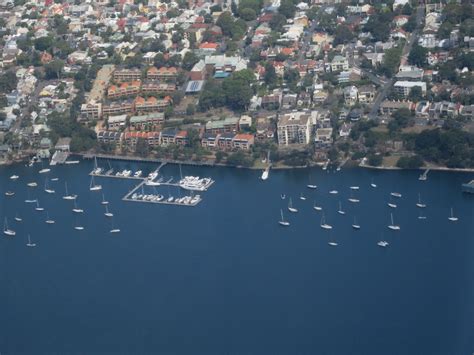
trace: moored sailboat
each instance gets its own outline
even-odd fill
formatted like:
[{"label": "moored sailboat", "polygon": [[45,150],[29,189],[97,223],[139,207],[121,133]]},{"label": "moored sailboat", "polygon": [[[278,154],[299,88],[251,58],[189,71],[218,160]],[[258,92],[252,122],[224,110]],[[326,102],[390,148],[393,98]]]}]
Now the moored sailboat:
[{"label": "moored sailboat", "polygon": [[36,245],[36,243],[33,243],[31,240],[30,234],[28,234],[28,241],[26,245],[26,246],[31,247],[35,247]]},{"label": "moored sailboat", "polygon": [[393,214],[391,212],[390,216],[391,214],[391,224],[387,227],[390,229],[396,231],[400,230],[400,226],[394,224]]},{"label": "moored sailboat", "polygon": [[451,213],[449,218],[448,216],[448,220],[454,222],[458,221],[458,217],[455,217],[453,212],[453,208],[451,206]]},{"label": "moored sailboat", "polygon": [[16,234],[16,232],[8,227],[8,222],[6,217],[5,216],[4,222],[4,226],[3,233],[8,236],[15,236]]},{"label": "moored sailboat", "polygon": [[294,208],[292,204],[292,200],[291,197],[290,197],[288,205],[288,210],[293,213],[297,213],[298,211],[298,209]]},{"label": "moored sailboat", "polygon": [[321,218],[320,227],[323,229],[329,230],[332,229],[332,226],[326,223],[325,217],[324,212]]},{"label": "moored sailboat", "polygon": [[285,220],[283,215],[283,211],[281,209],[281,219],[278,223],[283,226],[289,226],[290,224],[289,222]]}]

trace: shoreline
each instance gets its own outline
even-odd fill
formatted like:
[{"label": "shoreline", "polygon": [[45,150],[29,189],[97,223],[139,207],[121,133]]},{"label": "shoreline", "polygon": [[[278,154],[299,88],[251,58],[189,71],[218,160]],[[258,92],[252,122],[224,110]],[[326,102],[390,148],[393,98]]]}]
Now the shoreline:
[{"label": "shoreline", "polygon": [[[252,167],[230,165],[223,163],[217,163],[211,160],[203,161],[195,161],[191,160],[185,161],[169,159],[150,158],[146,158],[135,156],[109,155],[107,154],[95,154],[80,152],[76,153],[71,153],[71,156],[79,156],[83,159],[91,159],[96,156],[99,159],[123,161],[129,161],[151,163],[162,163],[193,166],[218,167],[223,167],[253,170],[262,170],[264,169],[261,167],[250,166]],[[425,166],[414,169],[405,169],[394,166],[373,166],[361,163],[357,164],[352,164],[347,161],[341,165],[343,167],[348,165],[347,169],[356,167],[368,169],[393,171],[396,170],[415,170],[422,171],[427,169],[436,171],[455,172],[474,173],[474,168],[451,168],[440,166]],[[304,166],[271,165],[271,170],[285,170],[302,169],[316,167],[322,167],[326,162],[319,163],[308,164]],[[17,163],[21,163],[28,162],[28,156],[23,159],[17,159],[1,162],[0,166],[8,166]]]}]

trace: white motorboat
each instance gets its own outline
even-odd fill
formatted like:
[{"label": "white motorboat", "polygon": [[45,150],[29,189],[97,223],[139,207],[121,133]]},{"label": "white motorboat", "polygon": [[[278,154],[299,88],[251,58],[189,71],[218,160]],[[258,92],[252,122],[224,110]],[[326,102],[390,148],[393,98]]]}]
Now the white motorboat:
[{"label": "white motorboat", "polygon": [[333,247],[338,246],[338,243],[336,242],[328,242],[328,245],[333,246]]},{"label": "white motorboat", "polygon": [[397,205],[393,203],[389,202],[387,205],[391,208],[397,208]]},{"label": "white motorboat", "polygon": [[293,213],[297,213],[298,211],[298,209],[294,208],[292,204],[292,200],[290,197],[288,205],[288,210]]},{"label": "white motorboat", "polygon": [[11,191],[6,191],[5,194],[6,196],[10,197],[15,195],[15,192]]},{"label": "white motorboat", "polygon": [[316,189],[317,187],[317,185],[309,184],[306,186],[311,189]]},{"label": "white motorboat", "polygon": [[353,190],[359,190],[360,187],[358,186],[351,186],[350,189]]},{"label": "white motorboat", "polygon": [[7,219],[5,216],[4,222],[4,226],[3,233],[8,236],[15,236],[16,234],[16,232],[8,227],[8,224]]},{"label": "white motorboat", "polygon": [[331,190],[330,189],[329,194],[338,194],[338,191],[336,190]]},{"label": "white motorboat", "polygon": [[290,224],[289,222],[284,219],[283,215],[283,211],[281,209],[281,220],[279,222],[280,225],[285,226],[289,226]]},{"label": "white motorboat", "polygon": [[185,177],[181,179],[178,183],[180,187],[186,190],[195,191],[206,191],[214,182],[215,181],[210,178],[201,178],[197,176],[185,176]]},{"label": "white motorboat", "polygon": [[142,170],[139,170],[135,172],[133,176],[135,177],[133,178],[140,178],[142,174]]},{"label": "white motorboat", "polygon": [[75,226],[74,229],[77,230],[81,231],[85,229],[84,228],[83,226]]},{"label": "white motorboat", "polygon": [[31,240],[30,234],[28,234],[28,241],[26,245],[26,246],[31,247],[36,247],[36,243],[33,243]]},{"label": "white motorboat", "polygon": [[39,173],[42,174],[47,173],[51,171],[52,170],[48,168],[44,168],[40,170]]},{"label": "white motorboat", "polygon": [[390,195],[397,198],[401,198],[402,196],[402,194],[397,192],[391,192]]},{"label": "white motorboat", "polygon": [[114,228],[110,230],[110,233],[120,233],[121,230],[117,228]]},{"label": "white motorboat", "polygon": [[37,187],[38,186],[36,182],[31,182],[26,184],[28,185],[26,186],[33,187]]},{"label": "white motorboat", "polygon": [[400,226],[394,224],[393,214],[391,212],[391,224],[387,227],[390,229],[396,231],[400,230]]},{"label": "white motorboat", "polygon": [[267,168],[262,172],[261,179],[262,180],[264,181],[268,179],[269,175],[269,167]]},{"label": "white motorboat", "polygon": [[382,247],[386,247],[390,244],[386,241],[380,241],[376,244],[379,246]]},{"label": "white motorboat", "polygon": [[373,188],[376,188],[377,186],[374,182],[372,178],[370,186]]},{"label": "white motorboat", "polygon": [[52,179],[50,180],[55,182],[59,180],[59,178],[55,177],[56,178],[50,178]]},{"label": "white motorboat", "polygon": [[12,175],[11,177],[10,175],[10,180],[16,180],[20,177],[17,175]]},{"label": "white motorboat", "polygon": [[449,218],[448,216],[448,220],[454,222],[458,221],[458,217],[455,217],[453,212],[453,208],[451,208],[451,213]]}]

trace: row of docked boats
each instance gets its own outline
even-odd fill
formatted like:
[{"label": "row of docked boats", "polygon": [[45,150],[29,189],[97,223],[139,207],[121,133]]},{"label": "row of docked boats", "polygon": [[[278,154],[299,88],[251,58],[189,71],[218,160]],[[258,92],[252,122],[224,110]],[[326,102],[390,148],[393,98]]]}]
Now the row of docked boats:
[{"label": "row of docked boats", "polygon": [[132,200],[146,202],[159,203],[194,206],[201,201],[201,196],[199,195],[179,197],[170,196],[167,198],[160,194],[152,194],[134,193],[131,197]]}]

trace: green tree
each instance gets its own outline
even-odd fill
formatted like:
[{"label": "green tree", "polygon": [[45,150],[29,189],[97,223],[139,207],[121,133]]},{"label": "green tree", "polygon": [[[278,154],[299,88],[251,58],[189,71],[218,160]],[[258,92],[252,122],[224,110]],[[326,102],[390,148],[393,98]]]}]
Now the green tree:
[{"label": "green tree", "polygon": [[256,11],[250,8],[244,8],[239,11],[240,16],[243,20],[248,21],[252,21],[256,19],[257,16]]},{"label": "green tree", "polygon": [[264,81],[267,86],[273,88],[276,84],[278,79],[274,66],[270,63],[266,63],[265,66],[265,68]]},{"label": "green tree", "polygon": [[422,89],[418,86],[414,86],[410,91],[409,96],[408,94],[408,99],[416,103],[422,100],[423,98]]},{"label": "green tree", "polygon": [[278,10],[279,13],[287,18],[287,19],[295,17],[294,16],[296,11],[296,7],[293,1],[294,0],[281,0],[279,9]]},{"label": "green tree", "polygon": [[408,156],[401,156],[397,162],[397,167],[404,169],[417,169],[423,166],[424,161],[423,160],[419,155],[415,155],[413,156],[408,157]]},{"label": "green tree", "polygon": [[286,23],[286,17],[279,13],[274,13],[269,23],[269,25],[272,31],[281,32],[282,32],[283,28],[283,27]]},{"label": "green tree", "polygon": [[54,41],[53,37],[49,36],[44,36],[46,37],[42,37],[35,39],[34,44],[35,49],[39,51],[45,51],[51,49],[51,48],[53,45]]},{"label": "green tree", "polygon": [[423,67],[427,62],[426,56],[427,54],[427,49],[417,44],[414,44],[409,54],[408,59],[409,63],[416,66]]},{"label": "green tree", "polygon": [[45,78],[48,79],[59,79],[63,70],[64,66],[64,62],[61,60],[54,60],[44,65],[45,73]]},{"label": "green tree", "polygon": [[182,65],[183,69],[187,70],[191,70],[196,63],[199,62],[199,59],[196,54],[192,51],[188,51],[184,56],[182,61]]},{"label": "green tree", "polygon": [[137,141],[135,149],[135,152],[138,156],[143,157],[147,157],[149,154],[149,146],[147,141],[143,138],[138,138]]}]

